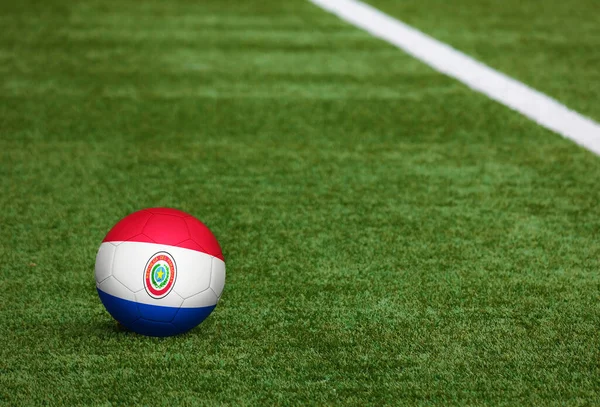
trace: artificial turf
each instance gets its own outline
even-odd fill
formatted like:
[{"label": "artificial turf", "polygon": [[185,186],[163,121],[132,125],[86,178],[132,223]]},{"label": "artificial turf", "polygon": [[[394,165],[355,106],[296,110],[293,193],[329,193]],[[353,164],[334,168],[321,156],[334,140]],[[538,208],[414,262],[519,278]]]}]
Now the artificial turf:
[{"label": "artificial turf", "polygon": [[457,1],[435,0],[405,1],[389,0],[367,0],[370,4],[499,70],[559,100],[577,111],[600,121],[600,104],[597,99],[600,92],[600,56],[600,22],[599,3],[595,0],[576,0],[567,2],[559,0],[463,0]]},{"label": "artificial turf", "polygon": [[[452,405],[591,405],[600,403],[600,158],[436,72],[304,1],[84,1],[2,2],[0,46],[0,254],[0,403],[7,405],[379,405],[383,404]],[[97,298],[93,272],[96,251],[104,235],[118,219],[142,207],[173,206],[200,217],[217,235],[226,257],[227,277],[223,298],[209,319],[188,334],[166,339],[148,338],[120,330]]]}]

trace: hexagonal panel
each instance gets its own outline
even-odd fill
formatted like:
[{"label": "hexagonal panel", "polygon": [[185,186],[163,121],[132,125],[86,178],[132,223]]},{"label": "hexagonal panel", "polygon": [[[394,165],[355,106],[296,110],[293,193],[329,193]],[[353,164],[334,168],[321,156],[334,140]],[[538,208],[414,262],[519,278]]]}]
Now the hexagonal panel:
[{"label": "hexagonal panel", "polygon": [[104,241],[124,241],[128,240],[134,236],[141,234],[145,224],[150,218],[153,215],[149,212],[143,210],[130,214],[117,223],[108,233],[104,239]]},{"label": "hexagonal panel", "polygon": [[112,275],[112,267],[116,246],[109,242],[105,242],[101,244],[96,257],[95,268],[95,277],[97,284],[103,281],[107,278]]},{"label": "hexagonal panel", "polygon": [[200,252],[205,253],[205,250],[200,246],[193,240],[189,239],[184,241],[177,244],[178,247],[184,248],[197,251]]},{"label": "hexagonal panel", "polygon": [[216,257],[223,259],[221,248],[217,240],[210,230],[201,222],[198,219],[191,217],[185,219],[190,232],[191,237],[199,246],[203,248],[203,252]]},{"label": "hexagonal panel", "polygon": [[140,318],[131,324],[131,329],[136,332],[144,335],[162,337],[167,336],[174,335],[180,332],[182,330],[171,323],[167,322],[160,322],[148,320],[144,318]]},{"label": "hexagonal panel", "polygon": [[225,263],[221,260],[213,256],[212,261],[212,270],[210,286],[213,291],[214,291],[219,299],[224,289],[225,279]]},{"label": "hexagonal panel", "polygon": [[207,290],[186,299],[184,301],[181,308],[193,308],[213,306],[217,303],[218,299],[212,289],[207,289]]},{"label": "hexagonal panel", "polygon": [[140,316],[138,305],[134,300],[134,295],[131,291],[121,284],[112,276],[110,276],[98,285],[98,291],[100,298],[106,309],[111,315],[115,319],[125,325],[137,320]]},{"label": "hexagonal panel", "polygon": [[108,294],[112,296],[131,301],[135,301],[135,297],[134,293],[122,284],[112,276],[110,276],[102,282],[97,284],[97,288]]},{"label": "hexagonal panel", "polygon": [[166,307],[171,307],[178,308],[183,304],[184,299],[175,292],[171,291],[168,295],[162,298],[158,299],[152,298],[144,289],[134,293],[137,302],[141,304],[146,304],[151,306]]},{"label": "hexagonal panel", "polygon": [[183,301],[183,299],[173,292],[170,293],[165,297],[159,300],[154,299],[147,294],[144,289],[142,291],[135,293],[138,304],[139,312],[144,319],[152,321],[165,322],[169,322],[173,320]]},{"label": "hexagonal panel", "polygon": [[[213,306],[199,307],[190,307],[180,308],[171,323],[178,327],[181,332],[187,331],[195,327],[208,317],[214,308],[214,304]],[[207,290],[208,292],[213,291],[211,290]]]},{"label": "hexagonal panel", "polygon": [[171,245],[175,245],[190,238],[187,226],[183,218],[167,215],[157,214],[150,217],[143,230],[143,233],[156,242],[162,244]]},{"label": "hexagonal panel", "polygon": [[157,207],[159,208],[150,208],[145,209],[153,214],[158,214],[174,216],[178,217],[183,218],[191,216],[185,212],[175,209],[171,208]]},{"label": "hexagonal panel", "polygon": [[212,264],[211,261],[212,257],[206,254],[195,251],[182,249],[172,252],[177,253],[175,258],[177,269],[177,276],[173,290],[178,293],[181,297],[186,298],[199,293],[207,289],[210,285]]},{"label": "hexagonal panel", "polygon": [[117,246],[112,268],[112,275],[120,282],[133,292],[137,292],[144,288],[144,283],[143,283],[145,267],[151,256],[160,251],[161,247],[152,243],[132,242],[125,242]]},{"label": "hexagonal panel", "polygon": [[[128,239],[127,241],[137,242],[156,243],[153,239],[149,238],[147,235],[143,234],[138,234]],[[121,243],[115,243],[117,246],[123,242],[119,242]]]}]

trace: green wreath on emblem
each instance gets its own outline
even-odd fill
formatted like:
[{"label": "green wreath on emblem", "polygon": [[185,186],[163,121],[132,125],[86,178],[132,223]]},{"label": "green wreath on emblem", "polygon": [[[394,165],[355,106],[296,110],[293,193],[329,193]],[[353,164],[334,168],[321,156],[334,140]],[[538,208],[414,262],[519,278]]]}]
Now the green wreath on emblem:
[{"label": "green wreath on emblem", "polygon": [[158,289],[162,289],[168,282],[169,280],[170,271],[169,266],[165,264],[164,267],[166,270],[167,275],[162,282],[158,283],[155,278],[156,269],[162,266],[164,266],[160,264],[156,264],[153,268],[151,274],[151,279],[152,285]]}]

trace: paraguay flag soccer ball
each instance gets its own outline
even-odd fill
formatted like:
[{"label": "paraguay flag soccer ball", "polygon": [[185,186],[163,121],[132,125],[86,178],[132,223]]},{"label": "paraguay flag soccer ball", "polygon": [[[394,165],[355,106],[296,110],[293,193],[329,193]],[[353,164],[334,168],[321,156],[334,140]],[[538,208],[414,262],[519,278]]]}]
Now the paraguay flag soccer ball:
[{"label": "paraguay flag soccer ball", "polygon": [[187,213],[167,208],[152,208],[136,212],[122,219],[108,232],[98,251],[95,268],[96,285],[101,300],[109,313],[124,326],[137,333],[153,336],[168,336],[186,332],[201,323],[214,309],[223,291],[225,279],[225,264],[221,249],[215,237],[203,223]]}]

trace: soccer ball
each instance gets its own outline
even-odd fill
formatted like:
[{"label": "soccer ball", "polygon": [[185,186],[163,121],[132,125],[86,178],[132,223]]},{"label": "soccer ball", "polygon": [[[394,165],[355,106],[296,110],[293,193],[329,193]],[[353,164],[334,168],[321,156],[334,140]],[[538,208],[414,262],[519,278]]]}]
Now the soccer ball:
[{"label": "soccer ball", "polygon": [[225,281],[225,263],[219,243],[209,229],[197,219],[182,211],[166,208],[152,208],[138,211],[127,216],[117,223],[108,233],[100,246],[96,259],[95,270],[96,286],[101,300],[108,312],[119,322],[131,331],[150,336],[169,336],[185,332],[197,326],[212,312],[221,296]]}]

